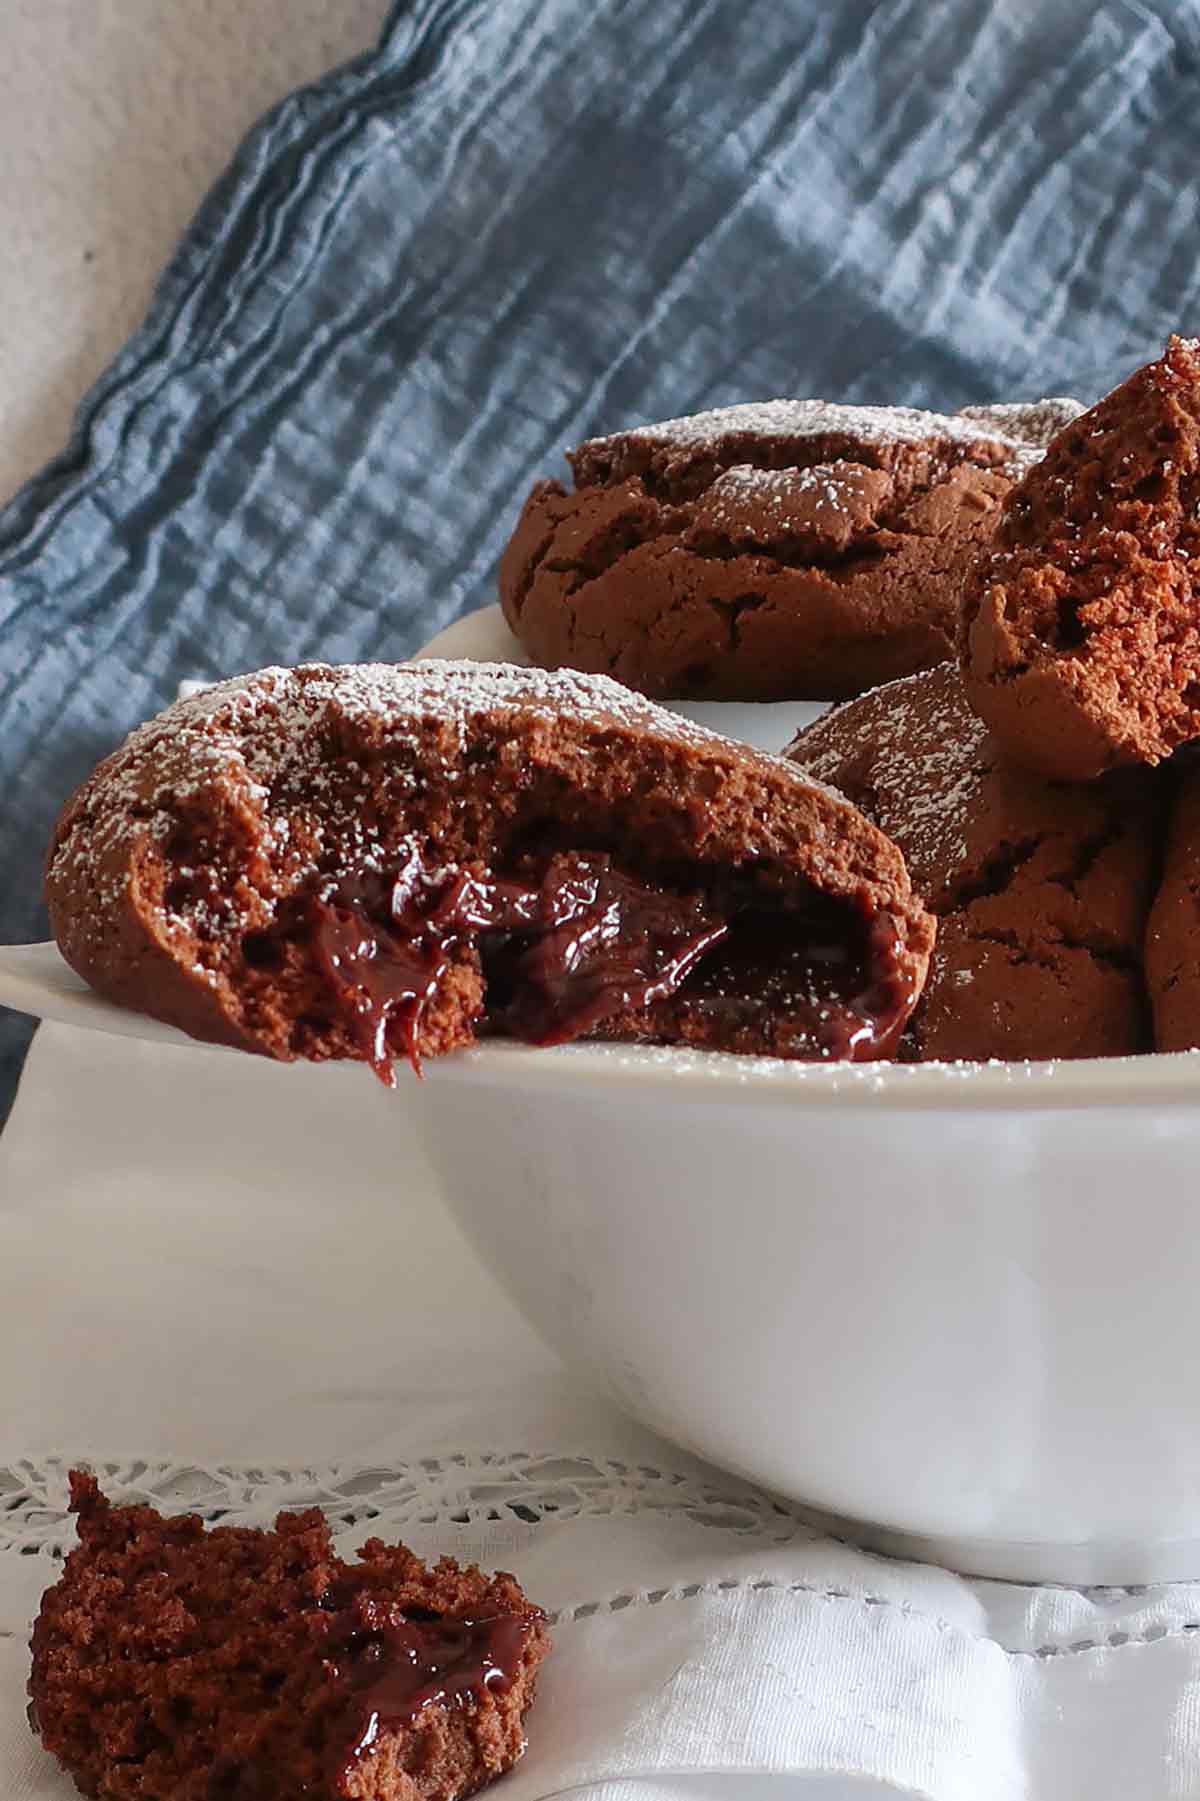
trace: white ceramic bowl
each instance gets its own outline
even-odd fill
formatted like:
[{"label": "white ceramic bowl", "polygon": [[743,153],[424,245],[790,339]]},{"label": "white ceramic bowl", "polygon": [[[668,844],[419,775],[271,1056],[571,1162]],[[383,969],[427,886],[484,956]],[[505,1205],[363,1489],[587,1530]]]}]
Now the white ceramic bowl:
[{"label": "white ceramic bowl", "polygon": [[[486,1262],[552,1345],[646,1423],[701,1454],[846,1521],[866,1543],[975,1571],[1032,1580],[1120,1583],[1200,1576],[1200,1366],[1195,1347],[1200,1258],[1194,1172],[1200,1164],[1200,1062],[1187,1055],[1042,1065],[816,1066],[647,1048],[584,1045],[544,1051],[499,1042],[431,1065],[396,1117],[418,1129],[446,1200]],[[49,946],[0,948],[0,1002],[72,1024],[183,1043],[178,1033],[92,996]],[[366,1070],[330,1069],[329,1079],[370,1081]]]},{"label": "white ceramic bowl", "polygon": [[[1196,1349],[1200,1264],[1200,1061],[1186,1055],[1041,1065],[812,1066],[681,1051],[586,1045],[543,1051],[498,1042],[432,1065],[402,1120],[415,1122],[448,1203],[481,1254],[548,1341],[644,1422],[701,1454],[846,1522],[864,1542],[976,1572],[1032,1580],[1118,1584],[1200,1577],[1200,1361]],[[147,1037],[179,1035],[91,996],[48,946],[0,949],[0,1001],[46,1017]],[[463,654],[504,654],[503,628],[487,615],[432,648]],[[780,744],[795,721],[776,709],[737,709],[767,723],[758,738]]]},{"label": "white ceramic bowl", "polygon": [[483,1257],[548,1340],[641,1420],[699,1453],[819,1509],[859,1522],[858,1535],[886,1550],[1016,1579],[1125,1584],[1200,1575],[1200,1369],[1195,1347],[1200,1248],[1194,1172],[1200,1161],[1200,1064],[1185,1056],[1041,1066],[829,1068],[643,1050],[581,1048],[554,1055],[496,1045],[433,1071],[416,1116],[444,1196]]}]

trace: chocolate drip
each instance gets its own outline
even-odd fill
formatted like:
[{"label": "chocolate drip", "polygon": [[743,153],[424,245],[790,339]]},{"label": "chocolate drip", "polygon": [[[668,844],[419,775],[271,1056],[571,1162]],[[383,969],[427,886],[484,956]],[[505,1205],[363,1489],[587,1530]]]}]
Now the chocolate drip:
[{"label": "chocolate drip", "polygon": [[312,938],[317,960],[344,1005],[377,1075],[392,1084],[389,1034],[397,1031],[415,1068],[421,1015],[463,943],[477,939],[487,975],[489,1015],[498,1028],[539,1045],[563,1042],[586,1033],[615,1012],[643,1009],[675,991],[699,958],[726,934],[726,922],[707,911],[701,896],[659,889],[616,870],[607,855],[572,852],[554,854],[539,873],[509,877],[461,871],[430,875],[412,849],[400,873],[390,885],[378,878],[342,883],[313,908]]},{"label": "chocolate drip", "polygon": [[[888,1054],[913,999],[900,973],[899,934],[890,917],[812,891],[767,902],[743,878],[722,876],[710,892],[671,890],[621,871],[601,852],[566,851],[524,860],[504,876],[483,868],[430,870],[415,842],[407,846],[395,877],[371,875],[334,885],[312,904],[308,928],[316,960],[369,1061],[385,1084],[393,1084],[392,1053],[398,1042],[418,1071],[422,1015],[452,967],[478,957],[484,976],[486,1018],[490,1028],[538,1045],[561,1043],[595,1031],[613,1018],[644,1014],[647,1037],[656,1035],[655,1006],[670,1001],[670,1017],[719,1022],[722,1042],[756,1037],[779,1055],[839,1060]],[[663,1014],[656,1028],[670,1037],[669,1020]]]},{"label": "chocolate drip", "polygon": [[747,913],[737,920],[726,941],[689,982],[681,998],[709,1020],[720,1019],[727,1032],[760,1026],[764,1013],[776,1023],[775,1053],[819,1060],[865,1060],[890,1054],[912,1004],[911,984],[899,973],[899,932],[889,915],[863,919],[860,932],[848,931],[844,908],[837,912],[828,902],[820,902],[807,914]]},{"label": "chocolate drip", "polygon": [[702,956],[726,935],[728,924],[706,910],[702,897],[657,890],[613,869],[606,858],[565,855],[553,860],[543,881],[538,921],[534,932],[515,932],[493,944],[482,943],[491,1017],[499,1028],[530,1042],[546,1045],[581,1037],[615,1013],[643,1010],[676,991]]},{"label": "chocolate drip", "polygon": [[530,1621],[518,1615],[458,1619],[417,1617],[360,1595],[354,1607],[335,1623],[333,1638],[338,1647],[330,1673],[351,1692],[346,1729],[337,1731],[329,1745],[331,1785],[338,1793],[352,1769],[386,1731],[411,1727],[426,1707],[456,1708],[477,1704],[491,1693],[506,1693],[516,1677],[529,1635]]}]

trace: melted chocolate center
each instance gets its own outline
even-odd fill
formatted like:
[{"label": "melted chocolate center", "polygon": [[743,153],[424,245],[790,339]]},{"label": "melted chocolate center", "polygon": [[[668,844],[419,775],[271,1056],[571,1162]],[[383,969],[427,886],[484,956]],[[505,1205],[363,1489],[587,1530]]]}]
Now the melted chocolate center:
[{"label": "melted chocolate center", "polygon": [[414,850],[391,886],[378,880],[343,883],[314,907],[312,939],[319,964],[333,985],[377,1074],[392,1082],[389,1035],[398,1034],[415,1068],[421,1015],[464,942],[477,942],[486,975],[488,1017],[494,1028],[536,1044],[560,1043],[584,1034],[615,1013],[643,1009],[676,990],[696,961],[729,930],[722,918],[706,909],[702,896],[661,890],[620,872],[602,853],[556,853],[539,872],[506,878],[458,871],[434,877],[424,870]]},{"label": "melted chocolate center", "polygon": [[686,999],[695,1014],[720,1024],[724,1034],[760,1029],[765,1015],[774,1022],[771,1049],[777,1056],[801,1055],[817,1060],[865,1060],[888,1053],[895,1038],[898,1019],[906,1015],[913,997],[898,964],[899,935],[891,916],[879,915],[864,921],[861,936],[848,935],[845,920],[836,918],[827,901],[808,915],[748,913],[737,919],[728,938],[687,984]]},{"label": "melted chocolate center", "polygon": [[368,1060],[385,1083],[393,1083],[392,1052],[399,1043],[416,1069],[423,1014],[453,965],[475,946],[484,973],[486,1020],[491,1029],[543,1046],[585,1036],[616,1016],[646,1012],[673,997],[672,1015],[684,1013],[728,1038],[757,1030],[778,1055],[860,1059],[889,1049],[911,999],[898,965],[899,938],[892,920],[813,892],[781,899],[769,910],[736,878],[721,878],[710,892],[671,890],[621,871],[604,853],[571,851],[524,859],[510,874],[430,869],[412,842],[392,879],[373,875],[340,882],[312,903],[308,931],[315,957]]},{"label": "melted chocolate center", "polygon": [[412,1726],[423,1709],[432,1706],[451,1708],[477,1704],[490,1693],[506,1693],[515,1679],[529,1632],[528,1620],[514,1615],[457,1619],[417,1617],[361,1596],[354,1608],[334,1622],[333,1640],[337,1647],[331,1669],[335,1679],[351,1691],[346,1730],[337,1732],[329,1749],[330,1773],[336,1789],[383,1732]]}]

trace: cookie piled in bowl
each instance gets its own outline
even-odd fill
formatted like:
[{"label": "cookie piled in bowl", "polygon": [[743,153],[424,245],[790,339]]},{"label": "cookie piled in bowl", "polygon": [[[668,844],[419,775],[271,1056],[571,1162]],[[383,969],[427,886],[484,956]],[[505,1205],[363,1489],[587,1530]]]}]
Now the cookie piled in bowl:
[{"label": "cookie piled in bowl", "polygon": [[836,710],[802,733],[789,750],[806,770],[852,798],[903,849],[915,886],[940,922],[927,988],[900,1050],[918,1058],[1053,1058],[1192,1048],[1200,1043],[1200,805],[1193,740],[1200,739],[1200,591],[1192,564],[1200,549],[1200,343],[1173,337],[1164,353],[1062,429],[998,507],[993,532],[965,573],[960,636],[961,662],[887,685]]},{"label": "cookie piled in bowl", "polygon": [[207,1532],[196,1514],[165,1518],[148,1506],[112,1507],[91,1476],[73,1472],[70,1489],[81,1542],[44,1598],[32,1633],[30,1723],[84,1794],[128,1801],[460,1801],[512,1767],[525,1749],[524,1722],[549,1643],[543,1615],[509,1574],[488,1575],[445,1559],[428,1568],[407,1549],[371,1540],[352,1563],[335,1554],[326,1518],[317,1510],[280,1515],[273,1530],[219,1527]]},{"label": "cookie piled in bowl", "polygon": [[1014,759],[1050,777],[1085,781],[1116,765],[1157,763],[1200,735],[1200,410],[1200,341],[1173,337],[1162,357],[1146,365],[1056,436],[1043,458],[1005,498],[991,544],[970,569],[963,604],[960,651],[971,701]]},{"label": "cookie piled in bowl", "polygon": [[914,884],[938,920],[938,934],[927,986],[900,1048],[902,1057],[924,1060],[1046,1059],[1128,1054],[1153,1048],[1142,974],[1142,943],[1156,866],[1161,803],[1158,784],[1148,770],[1117,771],[1094,783],[1050,782],[1015,763],[971,707],[956,663],[884,686],[831,712],[797,736],[788,752],[809,774],[831,784],[864,809],[903,851]]},{"label": "cookie piled in bowl", "polygon": [[101,994],[206,1038],[281,1058],[360,1058],[387,1079],[397,1054],[417,1062],[497,1033],[549,1045],[585,1035],[826,1061],[889,1056],[922,990],[934,932],[894,844],[853,806],[787,763],[688,724],[607,679],[480,664],[429,663],[269,670],[201,692],[143,726],[85,782],[59,818],[45,881],[53,929],[66,960]]},{"label": "cookie piled in bowl", "polygon": [[499,591],[506,620],[536,663],[604,672],[653,697],[760,700],[840,698],[944,660],[954,649],[960,586],[969,560],[990,537],[998,505],[1060,427],[1081,410],[1072,400],[983,408],[947,416],[909,408],[836,406],[820,400],[778,400],[709,411],[588,441],[569,454],[575,485],[543,480],[531,493],[500,563]]}]

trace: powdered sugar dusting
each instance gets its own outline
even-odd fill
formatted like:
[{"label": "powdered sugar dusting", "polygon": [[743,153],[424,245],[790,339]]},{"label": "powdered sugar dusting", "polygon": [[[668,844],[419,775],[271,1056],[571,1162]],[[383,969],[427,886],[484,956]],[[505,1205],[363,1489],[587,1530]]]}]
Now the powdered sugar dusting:
[{"label": "powdered sugar dusting", "polygon": [[902,849],[918,890],[939,886],[969,856],[965,829],[991,768],[986,752],[987,728],[969,708],[954,665],[945,665],[882,686],[829,713],[799,735],[787,751],[811,775],[836,787],[840,774],[853,767],[855,745],[862,746],[872,798],[869,814]]},{"label": "powdered sugar dusting", "polygon": [[996,430],[1008,438],[1015,438],[1026,445],[1044,450],[1054,437],[1081,416],[1086,409],[1078,400],[1067,397],[1049,397],[1039,401],[994,403],[961,408],[961,417]]},{"label": "powdered sugar dusting", "polygon": [[[821,400],[781,398],[718,408],[643,426],[590,441],[589,448],[629,440],[652,443],[685,450],[702,448],[729,436],[764,438],[842,435],[881,447],[939,441],[971,445],[985,438],[1026,456],[1031,448],[1045,449],[1050,414],[1046,409],[1071,409],[1078,403],[1060,400],[963,410],[960,414],[946,414],[906,407],[844,405]],[[1061,416],[1064,424],[1084,409]]]},{"label": "powdered sugar dusting", "polygon": [[734,465],[720,473],[713,484],[713,492],[731,492],[737,495],[749,495],[760,501],[773,501],[785,499],[795,492],[808,490],[819,491],[823,489],[834,496],[838,490],[830,480],[832,465],[815,465],[797,469],[762,469],[752,465]]},{"label": "powdered sugar dusting", "polygon": [[[605,675],[499,663],[429,659],[406,664],[302,665],[294,669],[274,667],[228,680],[178,701],[129,736],[126,750],[157,739],[166,729],[175,737],[211,744],[214,732],[252,762],[257,758],[273,768],[280,743],[332,706],[344,716],[404,729],[415,718],[434,717],[466,738],[473,720],[500,711],[513,709],[558,718],[564,715],[602,715],[617,726],[700,742],[725,743],[717,732],[679,717]],[[247,726],[269,715],[271,730],[247,735]]]},{"label": "powdered sugar dusting", "polygon": [[756,521],[779,533],[841,530],[846,536],[856,521],[870,517],[872,506],[893,490],[890,476],[855,463],[833,463],[775,470],[737,464],[721,472],[704,495],[700,506],[704,524],[718,529],[744,527],[748,508],[752,510]]},{"label": "powdered sugar dusting", "polygon": [[206,832],[210,814],[234,828],[234,841],[256,846],[237,884],[208,867],[204,844],[175,855],[171,876],[186,890],[175,915],[182,931],[215,943],[227,928],[258,929],[270,918],[274,900],[316,876],[334,882],[344,873],[383,872],[388,853],[375,824],[369,761],[392,744],[407,749],[419,730],[434,728],[423,754],[427,779],[401,754],[388,761],[388,782],[462,781],[464,753],[499,715],[543,717],[550,726],[572,718],[658,740],[726,750],[737,757],[798,775],[796,765],[736,744],[651,702],[607,677],[502,664],[432,660],[404,665],[377,664],[267,669],[223,682],[181,699],[132,733],[121,749],[86,783],[51,864],[50,884],[89,894],[95,903],[78,930],[98,936],[106,929],[104,914],[130,884],[131,857],[138,843],[165,845],[181,830]]}]

